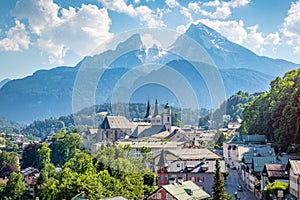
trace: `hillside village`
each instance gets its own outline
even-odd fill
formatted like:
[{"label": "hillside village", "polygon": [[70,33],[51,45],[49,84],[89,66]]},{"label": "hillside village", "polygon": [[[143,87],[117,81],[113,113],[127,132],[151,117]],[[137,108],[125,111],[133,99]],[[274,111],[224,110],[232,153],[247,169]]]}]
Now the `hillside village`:
[{"label": "hillside village", "polygon": [[[300,193],[298,180],[300,176],[300,156],[293,154],[287,154],[283,152],[276,152],[264,135],[242,135],[237,131],[240,126],[240,122],[229,122],[227,126],[221,133],[225,139],[222,143],[222,149],[215,147],[217,130],[205,130],[200,127],[187,126],[179,127],[173,125],[171,117],[172,109],[166,102],[160,114],[158,102],[156,99],[152,116],[149,100],[147,106],[146,115],[142,118],[131,122],[125,116],[106,116],[98,129],[90,128],[79,133],[81,137],[84,149],[88,150],[91,154],[95,154],[108,145],[113,144],[118,147],[130,147],[130,150],[135,158],[143,158],[148,156],[147,165],[148,169],[157,175],[156,189],[143,198],[148,199],[187,199],[179,196],[184,195],[198,199],[207,199],[212,196],[214,177],[216,169],[216,160],[220,161],[220,169],[226,190],[233,197],[243,199],[262,199],[268,184],[276,182],[289,183],[288,193],[281,191],[276,195],[271,194],[269,198],[284,197],[288,199],[299,199]],[[26,186],[29,199],[35,199],[37,181],[40,174],[39,169],[32,166],[16,170],[22,174]],[[21,143],[25,136],[8,136],[14,139],[15,143]],[[54,141],[52,137],[46,137],[45,142],[49,145]],[[1,182],[6,185],[9,180],[7,176],[1,178]],[[57,167],[55,171],[59,172],[62,168]],[[23,148],[28,148],[34,144],[29,144]],[[180,187],[184,187],[181,194]],[[228,120],[229,116],[223,116]],[[79,197],[85,196],[80,193]]]}]

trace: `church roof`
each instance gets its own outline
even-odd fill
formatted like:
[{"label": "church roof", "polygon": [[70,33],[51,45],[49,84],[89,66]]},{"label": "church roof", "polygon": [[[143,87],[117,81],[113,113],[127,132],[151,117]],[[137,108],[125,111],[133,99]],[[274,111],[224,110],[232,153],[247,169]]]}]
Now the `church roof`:
[{"label": "church roof", "polygon": [[166,125],[152,125],[142,126],[138,125],[133,132],[131,136],[133,138],[152,137],[151,136],[167,130],[165,126]]},{"label": "church roof", "polygon": [[161,152],[159,160],[157,164],[158,167],[167,167],[168,166],[167,161],[165,157],[165,153],[164,148]]},{"label": "church roof", "polygon": [[132,129],[134,126],[134,124],[129,121],[126,117],[122,116],[106,116],[104,120],[101,125],[100,124],[101,129]]},{"label": "church roof", "polygon": [[150,103],[148,99],[148,101],[147,108],[145,117],[143,118],[147,118],[151,117],[150,108]]},{"label": "church roof", "polygon": [[164,107],[166,109],[170,108],[170,105],[167,103],[169,102],[167,102]]},{"label": "church roof", "polygon": [[153,117],[155,117],[159,115],[158,108],[158,104],[157,99],[156,99],[154,111]]}]

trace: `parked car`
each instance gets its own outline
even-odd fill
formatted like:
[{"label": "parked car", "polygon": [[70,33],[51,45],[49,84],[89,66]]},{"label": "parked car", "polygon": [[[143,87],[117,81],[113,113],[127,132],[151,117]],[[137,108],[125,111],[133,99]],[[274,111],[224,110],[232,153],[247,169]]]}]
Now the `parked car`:
[{"label": "parked car", "polygon": [[240,185],[237,186],[237,191],[243,191],[243,187]]}]

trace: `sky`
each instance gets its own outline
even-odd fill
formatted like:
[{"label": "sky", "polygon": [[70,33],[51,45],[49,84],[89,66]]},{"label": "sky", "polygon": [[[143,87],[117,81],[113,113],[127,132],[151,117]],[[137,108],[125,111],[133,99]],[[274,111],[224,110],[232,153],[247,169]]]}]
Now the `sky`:
[{"label": "sky", "polygon": [[206,0],[196,1],[174,0],[57,0],[0,0],[0,81],[7,78],[14,79],[25,77],[40,69],[48,69],[58,66],[75,66],[84,56],[88,55],[103,42],[123,32],[140,28],[155,27],[167,28],[181,33],[185,32],[191,23],[202,23],[214,29],[232,41],[248,48],[259,55],[288,60],[300,64],[300,0]]}]

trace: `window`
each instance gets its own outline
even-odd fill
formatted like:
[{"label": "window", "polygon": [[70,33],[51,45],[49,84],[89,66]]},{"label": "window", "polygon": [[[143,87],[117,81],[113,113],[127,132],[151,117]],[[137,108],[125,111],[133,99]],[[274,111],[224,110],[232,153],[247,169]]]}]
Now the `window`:
[{"label": "window", "polygon": [[171,198],[172,200],[172,196],[168,193],[166,193],[166,199],[170,200]]},{"label": "window", "polygon": [[161,199],[161,193],[157,193],[157,199]]},{"label": "window", "polygon": [[196,182],[196,177],[191,177],[190,180],[194,182]]},{"label": "window", "polygon": [[204,177],[198,177],[198,182],[204,182]]},{"label": "window", "polygon": [[156,194],[153,194],[152,197],[154,199],[156,199]]}]

